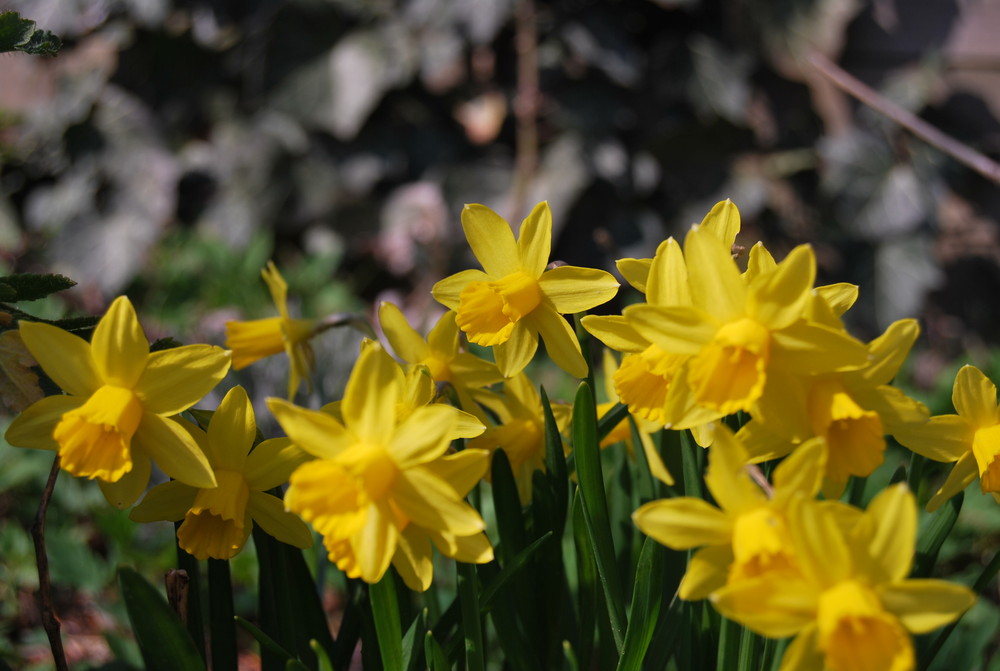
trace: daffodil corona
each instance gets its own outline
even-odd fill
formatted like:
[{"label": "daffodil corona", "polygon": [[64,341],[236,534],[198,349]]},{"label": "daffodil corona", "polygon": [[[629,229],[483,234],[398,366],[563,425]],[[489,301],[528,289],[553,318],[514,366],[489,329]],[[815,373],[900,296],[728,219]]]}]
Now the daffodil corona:
[{"label": "daffodil corona", "polygon": [[516,242],[509,224],[484,205],[467,205],[462,212],[462,224],[468,242],[484,270],[469,269],[441,280],[432,289],[434,298],[457,313],[456,323],[472,343],[493,347],[497,365],[505,377],[514,376],[526,366],[536,351],[539,335],[545,342],[548,354],[559,366],[572,375],[583,378],[588,372],[574,331],[561,315],[585,311],[610,300],[617,292],[618,284],[608,272],[566,265],[546,270],[550,254],[552,219],[548,203],[538,204],[523,222]]},{"label": "daffodil corona", "polygon": [[46,373],[65,391],[66,395],[46,397],[23,411],[8,428],[6,438],[12,445],[58,451],[61,467],[76,476],[99,480],[107,500],[121,509],[134,503],[146,488],[151,474],[151,457],[169,476],[197,487],[213,487],[217,484],[210,465],[190,435],[170,417],[190,408],[223,378],[231,365],[229,353],[217,347],[196,344],[153,352],[127,297],[118,297],[96,327],[90,343],[59,328],[42,323],[22,322],[19,329],[24,343]]}]

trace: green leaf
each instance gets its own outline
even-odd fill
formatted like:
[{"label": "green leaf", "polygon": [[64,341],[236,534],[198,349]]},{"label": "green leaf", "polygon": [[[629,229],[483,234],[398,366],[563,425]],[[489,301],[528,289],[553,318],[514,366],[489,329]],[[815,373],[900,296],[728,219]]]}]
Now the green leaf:
[{"label": "green leaf", "polygon": [[0,280],[0,301],[7,302],[13,302],[17,300],[17,292],[11,287]]},{"label": "green leaf", "polygon": [[[0,278],[0,287],[10,288],[13,292],[15,297],[9,299],[5,297],[1,300],[24,301],[32,301],[44,298],[50,295],[70,288],[76,285],[76,282],[62,275],[56,274],[16,274]],[[4,15],[0,15],[1,22]]]},{"label": "green leaf", "polygon": [[593,547],[598,573],[605,596],[612,633],[619,655],[623,649],[626,626],[624,599],[616,563],[616,555],[612,536],[597,437],[596,409],[593,396],[586,383],[581,383],[577,391],[573,411],[573,444],[584,515],[589,539]]},{"label": "green leaf", "polygon": [[428,631],[424,638],[425,655],[428,667],[432,671],[450,671],[451,667],[448,662],[440,645],[434,637],[433,633]]},{"label": "green leaf", "polygon": [[151,671],[172,671],[178,669],[196,671],[205,669],[204,663],[178,616],[169,606],[159,591],[134,569],[120,566],[118,573],[121,594],[147,669]]},{"label": "green leaf", "polygon": [[730,669],[743,669],[739,664],[740,643],[742,626],[737,623],[723,616],[719,632],[719,639],[718,655],[716,659],[716,670],[721,671],[726,671]]},{"label": "green leaf", "polygon": [[261,647],[262,651],[265,649],[272,654],[286,661],[293,658],[292,654],[286,650],[263,631],[255,625],[247,620],[239,616],[235,616],[234,622],[246,631],[258,642]]},{"label": "green leaf", "polygon": [[380,651],[382,659],[382,668],[388,671],[402,671],[403,667],[403,650],[402,652],[400,617],[394,579],[391,571],[387,571],[380,581],[370,585],[369,596]]},{"label": "green leaf", "polygon": [[515,479],[507,456],[503,448],[499,448],[494,451],[492,458],[491,471],[492,492],[497,521],[497,526],[500,543],[497,549],[501,563],[505,566],[526,546],[522,508]]},{"label": "green leaf", "polygon": [[576,552],[577,590],[577,611],[579,619],[578,633],[580,638],[576,654],[581,668],[590,669],[593,650],[599,585],[593,548],[588,537],[587,527],[584,516],[581,492],[577,489],[572,508],[573,521],[572,530]]},{"label": "green leaf", "polygon": [[930,577],[942,546],[951,531],[958,517],[964,501],[964,492],[960,492],[947,501],[943,506],[930,516],[930,522],[921,531],[916,547],[913,572],[913,577]]},{"label": "green leaf", "polygon": [[485,671],[485,651],[483,643],[482,624],[480,619],[479,592],[477,583],[475,566],[457,561],[458,585],[458,591],[460,603],[463,637],[465,645],[466,660],[469,671]]},{"label": "green leaf", "polygon": [[509,581],[522,570],[536,551],[553,536],[550,530],[540,538],[534,541],[511,559],[490,581],[483,591],[480,600],[480,605],[483,612],[487,612],[491,609],[496,598],[506,588]]},{"label": "green leaf", "polygon": [[420,651],[422,647],[421,640],[422,635],[426,630],[426,625],[427,609],[422,609],[414,619],[403,638],[402,643],[402,667],[408,671],[416,671],[419,662],[421,658]]},{"label": "green leaf", "polygon": [[545,459],[548,478],[555,498],[555,509],[561,513],[557,525],[554,530],[557,536],[561,536],[565,525],[566,513],[568,508],[569,484],[566,461],[561,437],[544,387],[539,387],[544,416],[546,454]]},{"label": "green leaf", "polygon": [[47,31],[38,30],[34,21],[22,18],[16,11],[0,12],[0,52],[20,51],[29,54],[55,56],[61,47],[61,40],[55,35]]},{"label": "green leaf", "polygon": [[319,663],[318,671],[334,671],[334,668],[330,659],[326,651],[316,639],[312,639],[310,642],[310,646],[317,658]]},{"label": "green leaf", "polygon": [[237,671],[238,662],[232,588],[229,561],[210,558],[208,561],[210,641],[212,666],[213,671]]},{"label": "green leaf", "polygon": [[618,671],[636,671],[640,669],[659,619],[661,607],[663,603],[662,594],[666,561],[666,549],[648,536],[643,543],[636,569],[629,619],[623,651],[617,667]]},{"label": "green leaf", "polygon": [[598,441],[603,440],[628,414],[628,407],[620,402],[617,403],[602,416],[598,422],[597,431]]}]

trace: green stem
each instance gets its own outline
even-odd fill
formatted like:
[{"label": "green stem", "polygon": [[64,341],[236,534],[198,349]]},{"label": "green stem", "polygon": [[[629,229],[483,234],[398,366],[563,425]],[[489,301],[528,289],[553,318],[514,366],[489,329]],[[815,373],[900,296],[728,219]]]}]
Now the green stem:
[{"label": "green stem", "polygon": [[[202,615],[200,595],[201,591],[201,578],[199,561],[179,546],[176,547],[178,569],[185,571],[188,577],[186,611],[182,616],[185,621],[187,628],[202,659],[206,659],[205,636],[204,624]],[[175,525],[175,533],[180,524],[178,521]]]},{"label": "green stem", "polygon": [[209,558],[208,563],[210,635],[210,646],[213,671],[238,671],[238,659],[236,643],[236,631],[229,561]]},{"label": "green stem", "polygon": [[475,566],[462,562],[457,562],[458,589],[468,671],[485,671],[485,662],[481,619]]}]

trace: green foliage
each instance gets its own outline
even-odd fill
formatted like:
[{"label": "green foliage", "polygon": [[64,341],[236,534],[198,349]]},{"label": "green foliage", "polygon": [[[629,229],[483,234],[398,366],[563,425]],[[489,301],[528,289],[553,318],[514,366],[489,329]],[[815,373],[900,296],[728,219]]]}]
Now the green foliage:
[{"label": "green foliage", "polygon": [[21,17],[17,12],[11,11],[0,12],[0,53],[18,51],[33,55],[56,56],[61,47],[62,43],[59,37],[48,31],[37,29],[35,22]]}]

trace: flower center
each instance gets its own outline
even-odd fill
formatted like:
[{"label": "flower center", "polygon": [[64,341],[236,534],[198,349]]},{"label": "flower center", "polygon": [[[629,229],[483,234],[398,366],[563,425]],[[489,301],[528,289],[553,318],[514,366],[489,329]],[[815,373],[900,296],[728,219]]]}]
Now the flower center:
[{"label": "flower center", "polygon": [[846,580],[820,594],[818,605],[819,647],[825,654],[825,668],[835,671],[859,670],[864,671],[903,671],[914,667],[914,655],[911,639],[896,617],[884,610],[878,598],[871,589],[851,580]]},{"label": "flower center", "polygon": [[399,469],[387,450],[380,445],[371,443],[358,443],[340,455],[338,460],[358,482],[358,484],[367,496],[369,501],[376,501],[384,498],[398,475]]},{"label": "flower center", "polygon": [[54,429],[53,437],[59,444],[59,452],[62,467],[75,476],[101,479],[108,482],[115,482],[132,469],[131,440],[142,418],[143,406],[131,389],[106,385],[101,387],[80,407],[64,414]]},{"label": "flower center", "polygon": [[816,435],[825,437],[829,447],[829,453],[826,476],[833,482],[845,483],[850,475],[867,476],[883,462],[885,446],[884,429],[881,419],[877,412],[866,410],[859,406],[837,379],[827,379],[815,383],[808,393],[808,414],[812,430]]},{"label": "flower center", "polygon": [[1000,452],[1000,424],[977,429],[974,436],[972,450],[978,466],[980,477],[980,483],[983,493],[994,492],[1000,492],[1000,461],[997,460],[997,456]]},{"label": "flower center", "polygon": [[627,355],[614,375],[614,383],[616,392],[623,403],[629,406],[629,410],[633,415],[658,423],[663,422],[663,409],[669,384],[673,378],[677,368],[686,357],[668,354],[656,345],[650,345],[642,352]]},{"label": "flower center", "polygon": [[743,318],[726,324],[719,329],[713,340],[694,356],[689,367],[688,380],[699,404],[725,415],[741,410],[749,410],[751,404],[761,396],[765,383],[770,344],[770,332],[766,327],[749,318]]},{"label": "flower center", "polygon": [[199,559],[211,558],[228,559],[237,554],[244,544],[249,530],[245,528],[246,506],[249,495],[249,489],[243,474],[233,471],[221,470],[216,472],[217,487],[199,490],[194,502],[177,532],[179,544],[186,551]]},{"label": "flower center", "polygon": [[455,323],[467,334],[470,341],[483,346],[500,344],[508,340],[516,322],[531,312],[541,303],[542,293],[536,279],[519,270],[493,282],[472,282],[461,291]]},{"label": "flower center", "polygon": [[730,569],[728,581],[730,583],[776,571],[796,570],[792,540],[784,516],[768,506],[763,506],[739,516],[734,525],[732,546],[734,554],[734,561]]},{"label": "flower center", "polygon": [[434,354],[425,359],[422,363],[427,366],[429,372],[432,379],[437,382],[448,382],[452,381],[452,373],[448,361]]}]

